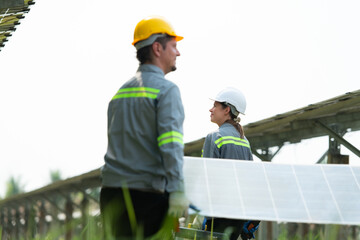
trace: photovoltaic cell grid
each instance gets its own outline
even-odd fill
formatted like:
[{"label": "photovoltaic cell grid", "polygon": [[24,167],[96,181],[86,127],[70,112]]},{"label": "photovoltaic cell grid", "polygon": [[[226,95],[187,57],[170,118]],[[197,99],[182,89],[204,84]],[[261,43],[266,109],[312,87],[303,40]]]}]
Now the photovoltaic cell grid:
[{"label": "photovoltaic cell grid", "polygon": [[201,210],[201,214],[206,216],[283,222],[294,222],[356,225],[360,224],[360,166],[338,165],[297,165],[235,160],[188,157],[184,157],[184,173],[186,194],[192,203]]}]

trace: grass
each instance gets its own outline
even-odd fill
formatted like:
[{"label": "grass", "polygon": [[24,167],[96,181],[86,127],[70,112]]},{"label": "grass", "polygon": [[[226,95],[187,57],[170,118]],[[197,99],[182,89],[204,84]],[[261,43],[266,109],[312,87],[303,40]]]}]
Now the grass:
[{"label": "grass", "polygon": [[[92,240],[96,240],[103,239],[102,232],[99,215],[93,217],[89,217],[87,224],[84,228],[82,228],[79,220],[74,220],[72,224],[73,229],[73,233],[72,240],[80,240],[84,239]],[[282,229],[280,235],[275,239],[282,240],[337,240],[339,231],[341,226],[337,225],[326,225],[323,229],[316,233],[311,231],[305,236],[297,235],[293,237],[289,237],[289,234],[286,229]],[[58,227],[57,228],[53,228],[44,236],[40,236],[38,233],[35,237],[25,239],[31,240],[65,240],[64,227]],[[0,225],[0,240],[2,240],[2,233],[3,231]],[[341,240],[355,240],[349,236]],[[162,235],[158,235],[156,239],[163,239]],[[195,235],[193,239],[196,240],[202,240]],[[142,239],[140,234],[138,234],[136,239]],[[23,236],[20,240],[25,240]],[[213,238],[212,234],[210,239],[214,239]],[[261,239],[258,236],[257,239]]]},{"label": "grass", "polygon": [[[53,225],[44,236],[38,233],[34,234],[35,225],[30,224],[30,228],[27,234],[34,236],[25,238],[25,236],[20,237],[20,240],[65,240],[66,229],[69,227],[72,229],[72,240],[83,240],[81,239],[96,240],[103,239],[103,233],[104,229],[102,227],[100,215],[88,216],[85,226],[81,218],[77,219],[73,219],[69,226],[67,226]],[[321,225],[321,227],[316,230],[309,230],[309,233],[305,237],[298,234],[294,236],[289,236],[286,226],[280,226],[280,232],[276,239],[281,240],[337,240],[340,232],[341,232],[341,226],[337,225]],[[137,240],[143,240],[142,227],[137,225],[135,214],[132,204],[130,193],[125,186],[123,191],[126,208],[128,209],[130,225],[136,239]],[[170,231],[161,231],[151,240],[168,238]],[[167,219],[165,222],[166,227],[163,229],[174,229],[174,219]],[[341,237],[342,240],[353,240],[353,238],[349,236]],[[0,240],[2,240],[2,238],[4,231],[0,225]],[[210,235],[210,239],[213,239],[213,229],[211,226]],[[195,234],[193,240],[202,240]]]},{"label": "grass", "polygon": [[343,230],[347,227],[346,226],[338,225],[320,225],[320,229],[316,231],[310,230],[309,233],[304,236],[299,235],[301,234],[297,234],[294,236],[290,237],[289,234],[286,229],[282,229],[282,230],[277,239],[280,240],[339,240],[337,239],[346,240],[356,240],[360,239],[360,235],[358,233],[356,237],[350,236],[353,234],[345,231]]}]

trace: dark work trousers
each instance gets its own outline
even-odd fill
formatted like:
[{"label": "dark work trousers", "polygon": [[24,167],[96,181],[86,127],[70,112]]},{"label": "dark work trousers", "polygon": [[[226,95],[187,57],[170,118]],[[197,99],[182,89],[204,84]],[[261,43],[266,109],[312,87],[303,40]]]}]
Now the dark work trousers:
[{"label": "dark work trousers", "polygon": [[[243,226],[246,221],[242,220],[229,219],[223,218],[214,218],[214,221],[213,232],[226,233],[230,233],[229,239],[232,240],[237,240],[241,233]],[[212,218],[210,217],[206,217],[206,219],[207,231],[211,231]]]},{"label": "dark work trousers", "polygon": [[[103,224],[105,239],[135,239],[136,234],[140,234],[144,238],[154,235],[161,227],[166,217],[169,204],[169,193],[160,193],[148,192],[131,189],[124,190],[121,188],[116,188],[102,187],[100,195],[100,207]],[[129,212],[124,197],[124,191],[128,191],[130,195],[133,208],[136,220],[136,227],[132,226],[129,217]]]}]

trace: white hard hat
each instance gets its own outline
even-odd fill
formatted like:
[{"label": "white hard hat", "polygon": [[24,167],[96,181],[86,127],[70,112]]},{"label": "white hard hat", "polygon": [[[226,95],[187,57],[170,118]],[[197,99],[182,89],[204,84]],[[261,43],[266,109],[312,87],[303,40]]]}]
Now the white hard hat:
[{"label": "white hard hat", "polygon": [[232,110],[234,109],[231,108],[234,115],[237,116],[239,112],[245,115],[246,105],[246,100],[244,95],[241,91],[237,89],[232,87],[228,87],[218,93],[216,97],[212,99],[212,100],[229,104],[236,108],[237,113]]}]

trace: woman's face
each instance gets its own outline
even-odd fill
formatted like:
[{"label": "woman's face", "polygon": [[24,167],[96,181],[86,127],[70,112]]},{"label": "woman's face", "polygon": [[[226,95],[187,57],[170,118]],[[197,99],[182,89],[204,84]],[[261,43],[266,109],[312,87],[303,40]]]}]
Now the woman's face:
[{"label": "woman's face", "polygon": [[211,122],[215,123],[220,127],[226,120],[230,119],[230,113],[229,115],[230,109],[230,107],[226,106],[228,107],[223,108],[223,105],[220,103],[216,101],[215,100],[213,107],[209,110],[211,113],[210,118]]}]

